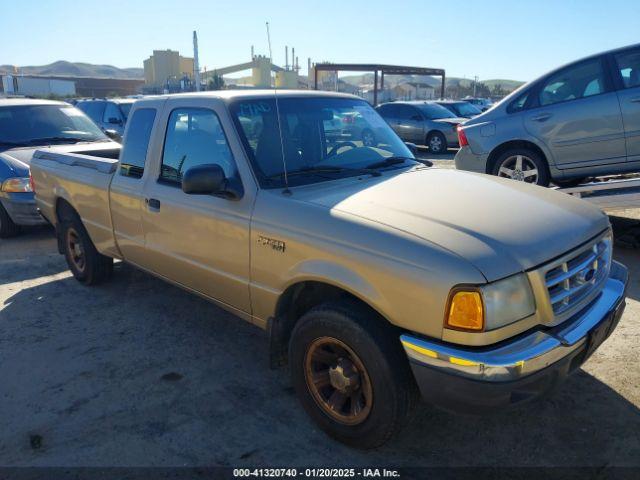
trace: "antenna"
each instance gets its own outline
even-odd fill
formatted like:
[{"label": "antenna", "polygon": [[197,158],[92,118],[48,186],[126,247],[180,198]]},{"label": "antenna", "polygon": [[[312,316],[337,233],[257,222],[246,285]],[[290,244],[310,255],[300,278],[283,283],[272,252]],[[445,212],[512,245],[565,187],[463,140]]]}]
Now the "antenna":
[{"label": "antenna", "polygon": [[[277,93],[277,86],[275,81],[274,84],[274,96],[276,108],[277,123],[278,127],[281,147],[282,157],[283,166],[284,170],[285,190],[282,192],[289,194],[291,193],[289,189],[287,169],[286,161],[284,151],[284,145],[280,115],[279,105]],[[271,43],[269,26],[269,22],[266,22],[266,27],[268,43],[269,50],[270,62],[273,66],[273,61]]]}]

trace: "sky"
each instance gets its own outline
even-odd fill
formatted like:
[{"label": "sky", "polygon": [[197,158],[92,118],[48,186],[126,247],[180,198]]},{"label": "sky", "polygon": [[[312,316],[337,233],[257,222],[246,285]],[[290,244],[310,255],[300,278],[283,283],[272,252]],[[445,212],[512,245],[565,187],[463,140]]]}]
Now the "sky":
[{"label": "sky", "polygon": [[599,51],[640,42],[640,0],[393,0],[292,1],[264,0],[143,0],[0,0],[0,64],[41,65],[60,60],[114,65],[118,67],[139,67],[154,49],[173,49],[185,56],[192,56],[192,30],[198,30],[200,65],[209,70],[250,60],[250,48],[254,45],[256,54],[268,54],[265,21],[270,23],[274,63],[284,65],[284,46],[295,47],[301,68],[306,72],[307,60],[358,63],[384,63],[446,69],[447,76],[487,79],[501,78],[528,81],[561,64]]}]

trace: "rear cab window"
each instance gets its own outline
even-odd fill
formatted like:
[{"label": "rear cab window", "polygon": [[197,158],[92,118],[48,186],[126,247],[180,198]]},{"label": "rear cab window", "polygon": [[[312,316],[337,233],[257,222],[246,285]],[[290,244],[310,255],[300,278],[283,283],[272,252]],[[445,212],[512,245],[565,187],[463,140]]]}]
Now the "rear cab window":
[{"label": "rear cab window", "polygon": [[140,178],[143,176],[147,152],[151,134],[156,115],[156,108],[140,108],[135,111],[129,123],[123,148],[120,157],[120,174],[127,177]]}]

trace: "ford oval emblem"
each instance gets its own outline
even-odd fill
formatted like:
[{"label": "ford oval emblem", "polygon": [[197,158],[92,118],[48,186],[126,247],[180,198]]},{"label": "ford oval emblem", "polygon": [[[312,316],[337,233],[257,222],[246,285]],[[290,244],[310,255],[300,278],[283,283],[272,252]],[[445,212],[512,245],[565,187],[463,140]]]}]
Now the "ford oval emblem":
[{"label": "ford oval emblem", "polygon": [[591,269],[586,269],[579,273],[577,279],[580,284],[582,284],[590,282],[595,277],[596,271],[594,268],[589,268]]}]

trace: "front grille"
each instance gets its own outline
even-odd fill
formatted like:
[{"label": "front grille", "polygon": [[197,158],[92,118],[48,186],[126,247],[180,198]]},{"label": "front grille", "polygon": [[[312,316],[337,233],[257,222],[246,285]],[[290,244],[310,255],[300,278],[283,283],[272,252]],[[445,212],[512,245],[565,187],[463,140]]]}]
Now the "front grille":
[{"label": "front grille", "polygon": [[612,238],[608,235],[598,239],[591,245],[578,251],[575,255],[555,266],[546,273],[545,280],[553,312],[556,318],[569,314],[593,298],[594,294],[600,290],[609,273],[611,262]]}]

